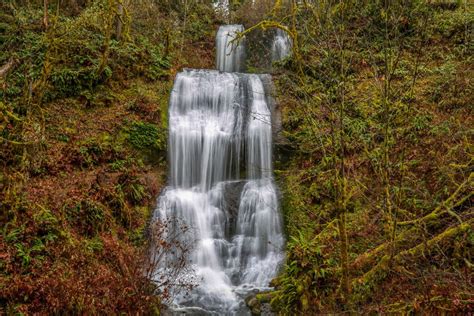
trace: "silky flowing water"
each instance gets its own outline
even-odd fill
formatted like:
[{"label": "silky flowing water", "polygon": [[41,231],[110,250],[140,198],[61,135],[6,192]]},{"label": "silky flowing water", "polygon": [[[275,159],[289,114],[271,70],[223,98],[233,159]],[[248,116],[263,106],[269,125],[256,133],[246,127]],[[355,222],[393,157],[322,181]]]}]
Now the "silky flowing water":
[{"label": "silky flowing water", "polygon": [[272,47],[271,51],[272,61],[278,61],[283,59],[291,54],[292,44],[291,40],[287,33],[284,31],[280,29],[276,29],[276,32],[272,43]]},{"label": "silky flowing water", "polygon": [[218,30],[216,38],[216,65],[218,70],[228,72],[243,72],[245,65],[245,44],[243,41],[237,42],[236,37],[237,33],[244,31],[244,27],[241,25],[223,25]]},{"label": "silky flowing water", "polygon": [[[249,315],[243,299],[252,291],[266,289],[271,279],[275,276],[283,258],[284,240],[278,202],[278,193],[273,179],[272,158],[272,117],[273,105],[268,91],[271,84],[271,76],[233,72],[243,70],[245,53],[243,41],[239,46],[230,43],[237,31],[242,31],[243,27],[239,25],[225,25],[218,30],[216,41],[218,70],[200,70],[186,69],[177,75],[171,95],[169,107],[169,184],[161,194],[155,214],[156,219],[166,222],[180,222],[191,228],[184,233],[174,231],[180,225],[172,225],[168,233],[181,243],[191,246],[188,258],[190,267],[198,286],[190,291],[178,290],[171,306],[175,313],[229,315]],[[161,273],[166,273],[166,265],[172,264],[173,254],[169,254],[161,268]]]}]

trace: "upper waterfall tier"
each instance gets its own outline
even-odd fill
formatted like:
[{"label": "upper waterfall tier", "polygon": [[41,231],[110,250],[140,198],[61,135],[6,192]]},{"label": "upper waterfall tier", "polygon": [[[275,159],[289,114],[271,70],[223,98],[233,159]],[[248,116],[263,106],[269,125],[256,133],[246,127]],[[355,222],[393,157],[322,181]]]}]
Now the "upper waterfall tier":
[{"label": "upper waterfall tier", "polygon": [[216,65],[218,70],[228,72],[241,72],[245,71],[245,43],[243,39],[239,43],[231,41],[236,40],[237,33],[245,31],[243,25],[222,25],[218,30],[216,38]]},{"label": "upper waterfall tier", "polygon": [[292,44],[292,42],[290,38],[286,32],[281,29],[277,28],[275,34],[272,44],[271,54],[272,58],[272,61],[277,61],[281,60],[285,58],[291,54]]}]

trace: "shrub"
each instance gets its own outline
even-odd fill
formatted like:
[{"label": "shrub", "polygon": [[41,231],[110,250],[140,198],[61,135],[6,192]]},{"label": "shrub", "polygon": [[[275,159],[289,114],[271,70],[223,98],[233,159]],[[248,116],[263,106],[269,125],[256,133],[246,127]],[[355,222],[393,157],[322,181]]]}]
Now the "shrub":
[{"label": "shrub", "polygon": [[85,199],[80,201],[73,205],[65,205],[67,219],[69,223],[87,236],[95,236],[99,232],[103,231],[108,227],[106,227],[110,221],[108,218],[109,214],[105,207],[97,202],[93,200],[89,199]]},{"label": "shrub", "polygon": [[165,149],[166,144],[164,131],[160,129],[157,125],[149,123],[139,122],[133,122],[130,128],[128,135],[128,139],[130,143],[134,148],[139,150],[153,153],[159,152]]}]

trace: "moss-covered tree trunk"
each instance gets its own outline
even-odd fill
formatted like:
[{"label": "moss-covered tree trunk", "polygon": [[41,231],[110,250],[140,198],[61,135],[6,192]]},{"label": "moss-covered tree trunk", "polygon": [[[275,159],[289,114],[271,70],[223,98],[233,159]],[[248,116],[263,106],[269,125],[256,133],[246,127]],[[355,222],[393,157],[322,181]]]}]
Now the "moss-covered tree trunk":
[{"label": "moss-covered tree trunk", "polygon": [[45,30],[48,28],[49,24],[48,5],[48,0],[43,0],[43,26]]}]

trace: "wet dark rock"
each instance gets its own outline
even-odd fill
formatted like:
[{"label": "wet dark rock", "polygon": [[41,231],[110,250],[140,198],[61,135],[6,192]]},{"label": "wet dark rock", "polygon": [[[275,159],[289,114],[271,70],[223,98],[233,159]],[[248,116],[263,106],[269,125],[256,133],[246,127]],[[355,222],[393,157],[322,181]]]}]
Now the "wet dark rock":
[{"label": "wet dark rock", "polygon": [[235,234],[237,218],[238,214],[241,193],[246,181],[233,181],[225,184],[224,192],[225,210],[227,213],[228,221],[226,229],[226,234],[228,238]]},{"label": "wet dark rock", "polygon": [[266,291],[264,292],[260,292],[254,293],[246,297],[245,302],[249,309],[252,315],[271,316],[276,314],[272,312],[270,302],[273,295],[273,291]]},{"label": "wet dark rock", "polygon": [[250,296],[249,298],[245,300],[246,303],[250,310],[253,316],[254,315],[261,315],[261,305],[260,303],[255,296]]}]

